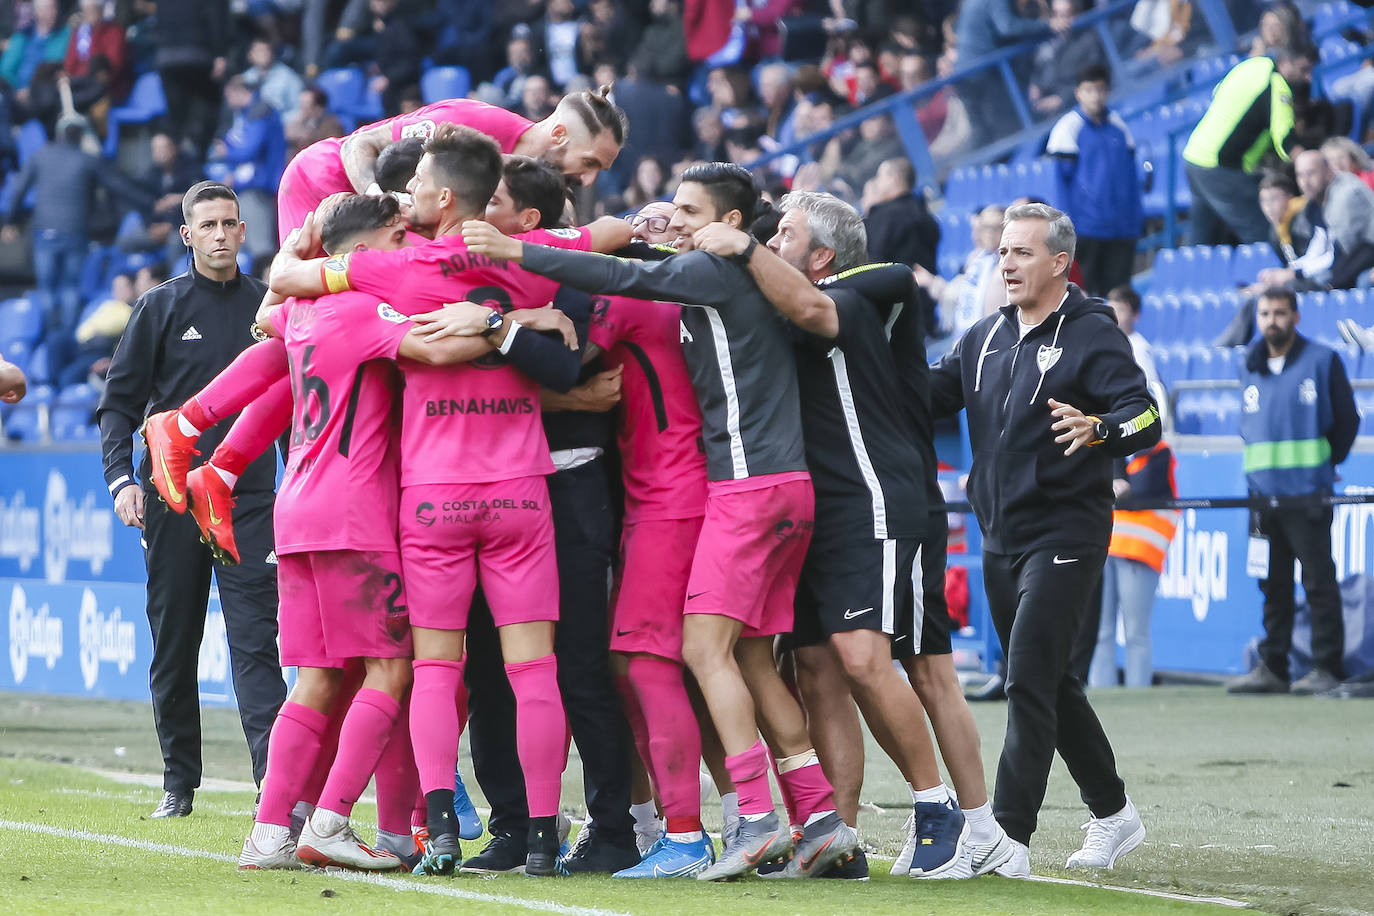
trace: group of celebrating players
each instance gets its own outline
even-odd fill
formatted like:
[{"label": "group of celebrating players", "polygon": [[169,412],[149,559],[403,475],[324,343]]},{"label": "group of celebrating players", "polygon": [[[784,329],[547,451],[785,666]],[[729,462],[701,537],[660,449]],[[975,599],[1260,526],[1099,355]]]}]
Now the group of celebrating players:
[{"label": "group of celebrating players", "polygon": [[[553,651],[560,591],[546,476],[555,471],[541,419],[540,388],[567,390],[589,359],[624,368],[618,436],[625,505],[608,646],[624,663],[626,716],[652,787],[654,822],[640,860],[616,877],[868,876],[856,828],[863,745],[856,709],[912,788],[913,821],[893,873],[928,879],[1027,873],[988,803],[976,729],[954,673],[943,593],[945,525],[939,504],[920,296],[906,267],[867,264],[861,217],[829,194],[790,193],[771,217],[745,169],[721,162],[690,167],[672,201],[648,204],[633,223],[610,218],[567,229],[565,181],[589,182],[613,161],[625,138],[624,115],[601,93],[573,93],[539,124],[474,101],[448,100],[307,148],[285,170],[278,203],[282,242],[258,324],[264,336],[192,400],[145,422],[154,485],[172,510],[192,513],[217,555],[236,560],[230,497],[237,475],[287,430],[290,451],[275,507],[281,661],[299,675],[273,726],[259,805],[238,866],[247,869],[330,865],[441,876],[463,868],[453,779],[466,712],[464,673],[469,608],[478,587],[490,608],[515,704],[516,741],[530,817],[525,875],[560,875],[560,789],[570,741]],[[723,748],[730,800],[720,853],[703,830],[699,776],[704,737]],[[365,844],[349,825],[350,810],[375,774],[379,838]],[[196,438],[216,422],[243,411],[207,463],[191,470]],[[189,207],[234,208],[232,192],[206,184],[187,196]],[[775,642],[791,652],[796,684],[780,675]],[[590,327],[580,336],[564,312],[590,309]],[[957,794],[942,782],[927,715]],[[782,792],[787,821],[775,812],[769,770]]]}]

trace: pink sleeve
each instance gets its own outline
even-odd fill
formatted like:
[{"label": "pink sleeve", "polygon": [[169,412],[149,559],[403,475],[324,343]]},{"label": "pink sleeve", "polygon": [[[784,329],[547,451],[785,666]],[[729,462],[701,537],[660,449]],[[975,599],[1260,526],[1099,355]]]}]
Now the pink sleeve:
[{"label": "pink sleeve", "polygon": [[389,301],[407,299],[413,275],[412,264],[416,248],[394,250],[366,249],[331,258],[325,263],[326,283],[329,289],[338,291],[329,276],[331,272],[342,277],[346,284],[343,288],[360,292]]},{"label": "pink sleeve", "polygon": [[360,362],[376,359],[397,359],[401,341],[414,325],[386,302],[365,295],[345,295],[338,304],[334,316],[340,335],[353,342],[357,348]]},{"label": "pink sleeve", "polygon": [[619,320],[626,310],[615,297],[597,296],[592,298],[592,311],[587,333],[588,340],[599,347],[604,351],[609,350],[621,339],[622,331]]},{"label": "pink sleeve", "polygon": [[578,251],[591,251],[591,233],[588,227],[577,227],[574,228],[536,229],[514,237],[522,241],[562,249]]}]

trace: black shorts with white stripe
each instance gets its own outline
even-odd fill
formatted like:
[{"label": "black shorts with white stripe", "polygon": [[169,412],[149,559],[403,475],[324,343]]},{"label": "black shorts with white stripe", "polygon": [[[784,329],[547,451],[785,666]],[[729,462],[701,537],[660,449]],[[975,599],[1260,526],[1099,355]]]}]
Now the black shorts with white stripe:
[{"label": "black shorts with white stripe", "polygon": [[920,543],[915,539],[862,539],[818,538],[811,543],[796,591],[794,627],[790,643],[793,648],[820,644],[836,633],[867,629],[893,636],[901,619],[913,617],[915,595],[920,573],[916,560]]},{"label": "black shorts with white stripe", "polygon": [[914,594],[909,613],[897,616],[892,641],[892,657],[899,660],[919,655],[943,655],[952,653],[951,632],[952,626],[945,594],[945,581],[947,550],[947,526],[943,515],[933,516],[932,531],[921,539],[917,560],[920,570],[920,578],[914,578]]}]

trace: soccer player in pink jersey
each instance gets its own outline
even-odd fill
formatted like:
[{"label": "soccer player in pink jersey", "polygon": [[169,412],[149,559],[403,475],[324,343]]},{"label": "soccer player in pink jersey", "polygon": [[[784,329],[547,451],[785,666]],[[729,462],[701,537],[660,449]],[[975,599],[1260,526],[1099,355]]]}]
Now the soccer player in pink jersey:
[{"label": "soccer player in pink jersey", "polygon": [[[290,452],[274,515],[281,600],[279,616],[284,664],[298,666],[298,680],[274,723],[262,798],[253,831],[246,837],[238,866],[245,869],[295,867],[296,861],[376,871],[400,866],[398,856],[365,846],[349,826],[349,817],[393,731],[411,680],[411,641],[395,524],[399,485],[392,407],[397,385],[392,361],[403,357],[418,364],[448,365],[489,352],[490,344],[480,339],[449,338],[433,342],[410,332],[414,325],[385,302],[363,293],[341,293],[314,300],[289,300],[280,319],[291,369],[292,411]],[[290,837],[290,814],[316,764],[325,724],[338,695],[347,659],[362,658],[366,675],[342,722],[337,751],[318,801],[297,842]],[[324,228],[331,249],[344,249],[355,243],[395,248],[399,204],[392,198],[355,197],[336,206]]]},{"label": "soccer player in pink jersey", "polygon": [[[588,356],[604,350],[607,368],[623,368],[618,440],[625,491],[625,511],[613,605],[610,648],[625,659],[628,684],[620,685],[640,755],[651,774],[666,818],[666,834],[648,850],[639,864],[615,873],[616,877],[692,877],[714,862],[714,848],[703,832],[697,764],[701,756],[701,736],[684,682],[682,659],[682,610],[706,501],[706,462],[698,444],[701,434],[701,415],[682,354],[680,305],[602,296],[594,300]],[[664,216],[660,234],[637,231],[638,236],[666,242],[668,216]]]},{"label": "soccer player in pink jersey", "polygon": [[[409,371],[403,401],[401,535],[416,660],[411,712],[412,738],[428,809],[429,845],[417,873],[451,873],[461,853],[453,811],[453,776],[460,730],[454,697],[461,688],[467,617],[473,588],[480,581],[498,627],[505,667],[516,701],[517,748],[525,779],[530,821],[526,875],[558,873],[556,818],[568,738],[553,652],[558,590],[552,523],[544,477],[553,470],[541,421],[539,383],[565,390],[576,381],[577,354],[558,343],[572,363],[562,375],[550,360],[537,380],[504,361],[486,357],[456,371]],[[506,312],[515,305],[541,306],[553,297],[557,285],[467,251],[459,229],[464,221],[483,214],[497,184],[501,167],[496,143],[469,128],[444,123],[427,142],[412,188],[415,224],[434,228],[435,242],[400,252],[360,252],[346,257],[302,262],[285,249],[273,270],[273,289],[282,294],[317,294],[325,289],[353,289],[385,296],[403,310],[426,312],[448,301],[466,299],[495,305],[486,316],[486,331],[506,335],[503,356],[528,339],[550,343],[509,323]],[[555,230],[532,240],[589,247],[588,230]]]},{"label": "soccer player in pink jersey", "polygon": [[410,113],[362,127],[346,138],[326,138],[306,148],[294,157],[283,173],[278,192],[279,237],[282,242],[326,196],[341,191],[365,192],[374,181],[374,167],[380,152],[391,142],[407,137],[430,138],[439,124],[454,123],[469,126],[495,139],[504,153],[514,153],[543,159],[558,168],[569,180],[586,186],[613,163],[626,138],[625,114],[607,98],[610,86],[595,92],[588,90],[567,94],[548,118],[535,123],[502,108],[467,99],[451,99],[428,105]]}]

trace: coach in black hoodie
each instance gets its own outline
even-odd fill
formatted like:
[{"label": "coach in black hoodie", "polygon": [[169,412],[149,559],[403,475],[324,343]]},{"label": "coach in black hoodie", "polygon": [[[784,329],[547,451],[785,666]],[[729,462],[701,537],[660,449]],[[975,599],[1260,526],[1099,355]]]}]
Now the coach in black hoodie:
[{"label": "coach in black hoodie", "polygon": [[1000,266],[1009,304],[975,324],[931,374],[932,404],[937,417],[967,409],[973,459],[967,491],[984,536],[983,577],[992,617],[1007,660],[1008,726],[994,793],[994,814],[1017,846],[1015,856],[998,871],[1012,877],[1029,876],[1028,850],[1056,747],[1065,760],[1092,814],[1083,846],[1066,865],[1108,867],[1143,840],[1144,827],[1125,793],[1108,739],[1068,664],[1071,647],[1104,565],[1112,528],[1112,459],[1150,447],[1161,438],[1159,416],[1125,336],[1117,329],[1111,310],[1066,281],[1076,242],[1072,220],[1050,206],[1032,204],[1009,209],[1004,217]]}]

